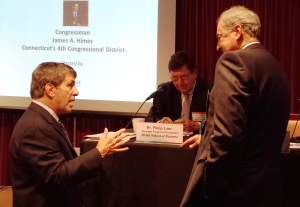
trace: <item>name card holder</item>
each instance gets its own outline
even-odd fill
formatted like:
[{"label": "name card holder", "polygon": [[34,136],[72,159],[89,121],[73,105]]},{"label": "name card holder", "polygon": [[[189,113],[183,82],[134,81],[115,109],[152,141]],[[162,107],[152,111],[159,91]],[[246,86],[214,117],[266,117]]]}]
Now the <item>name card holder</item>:
[{"label": "name card holder", "polygon": [[183,125],[181,124],[172,124],[158,123],[142,122],[138,122],[137,124],[136,139],[137,141],[148,142],[158,142],[173,143],[177,143],[181,144],[183,141]]}]

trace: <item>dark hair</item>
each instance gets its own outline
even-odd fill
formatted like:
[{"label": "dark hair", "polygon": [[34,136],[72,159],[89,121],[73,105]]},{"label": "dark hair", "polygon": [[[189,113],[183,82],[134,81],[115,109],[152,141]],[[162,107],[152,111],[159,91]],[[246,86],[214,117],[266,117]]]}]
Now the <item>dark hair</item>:
[{"label": "dark hair", "polygon": [[30,94],[33,99],[37,98],[41,98],[44,94],[44,87],[47,83],[51,83],[52,84],[56,87],[60,85],[64,80],[67,73],[71,74],[75,79],[77,75],[75,70],[70,66],[63,63],[49,62],[45,62],[43,63],[42,63],[34,70],[32,74],[31,87]]},{"label": "dark hair", "polygon": [[186,66],[191,73],[193,73],[194,72],[196,68],[195,61],[193,57],[189,52],[183,51],[179,51],[172,55],[168,66],[169,72],[180,68],[184,66]]}]

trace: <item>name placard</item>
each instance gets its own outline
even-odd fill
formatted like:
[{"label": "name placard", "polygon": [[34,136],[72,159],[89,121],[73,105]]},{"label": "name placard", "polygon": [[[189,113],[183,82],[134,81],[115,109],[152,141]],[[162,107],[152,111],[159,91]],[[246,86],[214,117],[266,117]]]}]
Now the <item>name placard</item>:
[{"label": "name placard", "polygon": [[170,124],[158,123],[142,122],[138,122],[137,124],[136,141],[157,142],[178,143],[182,143],[183,141],[183,125],[181,124]]},{"label": "name placard", "polygon": [[194,121],[201,122],[206,120],[206,112],[192,112],[192,120]]}]

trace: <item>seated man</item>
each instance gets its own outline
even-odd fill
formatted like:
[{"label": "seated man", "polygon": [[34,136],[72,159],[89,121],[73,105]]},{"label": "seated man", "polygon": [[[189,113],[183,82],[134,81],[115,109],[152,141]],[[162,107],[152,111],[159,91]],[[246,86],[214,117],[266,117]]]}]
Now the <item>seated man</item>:
[{"label": "seated man", "polygon": [[168,65],[171,81],[161,84],[166,86],[166,91],[153,99],[153,104],[148,115],[145,120],[147,122],[174,123],[179,123],[183,124],[183,130],[186,132],[192,132],[199,133],[202,118],[201,114],[205,114],[206,108],[206,103],[208,90],[211,88],[211,84],[197,77],[197,71],[193,57],[185,51],[179,51],[172,55]]}]

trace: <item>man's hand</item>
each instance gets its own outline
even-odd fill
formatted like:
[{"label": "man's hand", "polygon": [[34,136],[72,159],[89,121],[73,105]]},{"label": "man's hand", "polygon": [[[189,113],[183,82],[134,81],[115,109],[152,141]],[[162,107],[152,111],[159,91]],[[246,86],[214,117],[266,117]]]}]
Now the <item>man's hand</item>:
[{"label": "man's hand", "polygon": [[130,140],[129,138],[124,138],[126,137],[130,134],[128,133],[123,133],[127,130],[125,129],[121,129],[116,132],[115,133],[113,136],[107,138],[108,130],[106,127],[101,137],[100,138],[96,147],[99,151],[102,157],[104,157],[109,154],[112,154],[126,151],[129,149],[128,147],[120,148],[122,146]]},{"label": "man's hand", "polygon": [[164,117],[158,122],[161,123],[168,123],[173,124],[173,121],[168,117]]},{"label": "man's hand", "polygon": [[188,132],[199,131],[200,129],[200,124],[197,122],[192,121],[187,119],[177,119],[179,120],[175,120],[174,123],[177,124],[183,124],[183,130],[184,132]]},{"label": "man's hand", "polygon": [[201,139],[201,135],[199,134],[195,135],[194,136],[189,138],[179,146],[182,147],[189,146],[189,148],[195,148],[199,146]]}]

